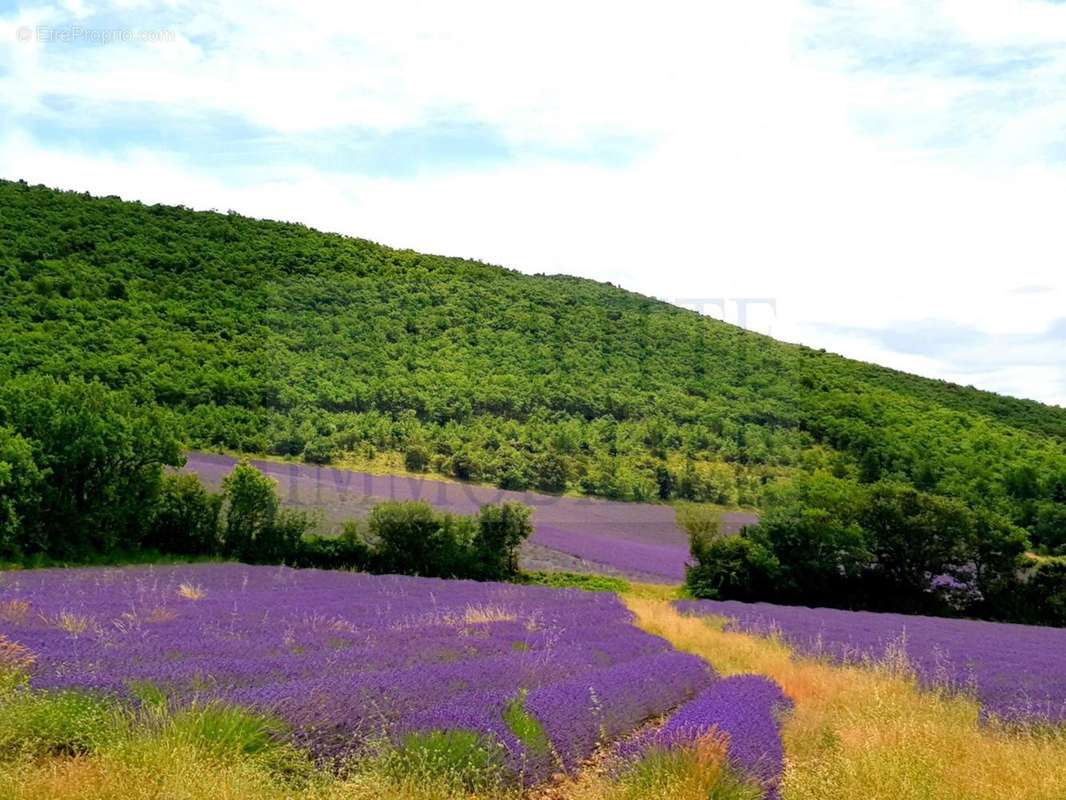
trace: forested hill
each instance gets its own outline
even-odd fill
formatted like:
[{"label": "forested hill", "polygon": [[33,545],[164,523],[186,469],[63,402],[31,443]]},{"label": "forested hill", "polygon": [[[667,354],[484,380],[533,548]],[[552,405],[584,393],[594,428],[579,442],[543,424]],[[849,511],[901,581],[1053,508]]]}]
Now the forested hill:
[{"label": "forested hill", "polygon": [[32,372],[97,380],[176,410],[188,444],[297,455],[321,462],[345,453],[404,452],[409,467],[497,483],[509,488],[568,489],[627,499],[674,497],[756,505],[767,482],[797,471],[826,469],[862,482],[890,478],[998,510],[1033,530],[1042,509],[1066,493],[1066,410],[916,377],[780,342],[612,286],[570,277],[525,275],[483,263],[403,251],[289,224],[70,193],[0,181],[0,376]]}]

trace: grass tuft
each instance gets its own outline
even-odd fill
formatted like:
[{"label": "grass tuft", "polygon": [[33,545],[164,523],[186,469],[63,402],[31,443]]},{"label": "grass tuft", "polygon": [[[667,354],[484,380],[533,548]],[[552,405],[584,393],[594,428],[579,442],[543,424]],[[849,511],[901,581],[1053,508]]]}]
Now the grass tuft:
[{"label": "grass tuft", "polygon": [[182,582],[178,588],[178,593],[180,597],[194,601],[202,599],[206,594],[202,587],[186,582]]},{"label": "grass tuft", "polygon": [[430,786],[444,792],[489,792],[510,783],[503,764],[502,748],[473,731],[453,730],[438,730],[407,735],[398,748],[386,754],[382,762],[383,774],[399,783]]}]

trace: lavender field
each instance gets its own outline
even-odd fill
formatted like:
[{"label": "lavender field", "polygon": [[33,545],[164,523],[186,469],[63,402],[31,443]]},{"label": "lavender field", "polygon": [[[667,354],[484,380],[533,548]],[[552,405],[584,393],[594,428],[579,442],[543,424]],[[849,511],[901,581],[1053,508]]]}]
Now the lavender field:
[{"label": "lavender field", "polygon": [[777,635],[802,654],[828,657],[841,663],[906,659],[923,686],[972,693],[980,703],[983,716],[1018,722],[1066,723],[1066,629],[989,622],[880,613],[705,600],[676,602],[683,614],[726,616],[731,629],[764,635]]},{"label": "lavender field", "polygon": [[[32,688],[91,690],[125,698],[136,697],[150,685],[178,705],[219,700],[269,713],[287,722],[292,740],[326,761],[356,756],[375,743],[401,740],[406,734],[442,730],[473,731],[501,747],[507,766],[530,782],[551,770],[576,768],[605,738],[616,739],[719,684],[708,663],[632,626],[632,616],[616,595],[523,586],[228,564],[13,572],[0,574],[0,634],[33,654]],[[751,740],[738,728],[729,749],[745,769],[756,751],[768,748],[770,763],[781,747],[775,735],[768,744],[759,729]],[[520,739],[507,723],[505,711],[517,703],[539,723],[549,745]],[[756,710],[761,701],[725,687],[725,695]],[[707,728],[725,711],[720,704],[700,717]]]},{"label": "lavender field", "polygon": [[[518,500],[533,508],[535,530],[530,542],[537,548],[526,555],[537,569],[557,567],[577,571],[600,571],[653,582],[681,582],[689,555],[686,535],[676,527],[674,509],[665,505],[620,502],[582,497],[566,497],[530,492],[517,492],[443,480],[390,475],[379,475],[313,465],[253,460],[255,467],[278,481],[281,500],[289,506],[322,511],[327,521],[335,524],[348,518],[364,516],[375,502],[385,499],[425,501],[441,510],[462,514],[473,514],[484,504]],[[185,470],[198,474],[207,486],[217,488],[236,462],[228,455],[188,452]],[[722,530],[728,534],[756,520],[753,514],[727,513],[721,517]]]}]

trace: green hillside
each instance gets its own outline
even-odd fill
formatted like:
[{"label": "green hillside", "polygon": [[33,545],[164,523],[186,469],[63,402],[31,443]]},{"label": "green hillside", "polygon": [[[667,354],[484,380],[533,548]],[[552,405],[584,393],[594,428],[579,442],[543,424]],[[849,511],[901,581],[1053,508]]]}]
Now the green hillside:
[{"label": "green hillside", "polygon": [[1055,523],[1066,500],[1066,410],[920,378],[771,339],[605,284],[564,276],[531,276],[473,261],[401,251],[292,224],[100,198],[0,181],[0,376],[30,372],[91,378],[176,410],[189,446],[214,446],[327,460],[346,452],[403,451],[410,466],[514,488],[566,489],[626,499],[680,498],[757,505],[766,484],[784,475],[823,469],[862,481],[891,478],[1001,512],[1037,534]]}]

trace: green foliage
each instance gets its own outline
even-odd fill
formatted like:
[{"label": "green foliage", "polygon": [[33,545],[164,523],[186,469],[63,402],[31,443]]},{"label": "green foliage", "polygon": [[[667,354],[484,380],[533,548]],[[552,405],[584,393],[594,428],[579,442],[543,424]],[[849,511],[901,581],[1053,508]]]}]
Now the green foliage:
[{"label": "green foliage", "polygon": [[1048,501],[1038,504],[1035,516],[1035,522],[1033,538],[1036,544],[1047,553],[1066,555],[1066,501],[1054,502]]},{"label": "green foliage", "polygon": [[222,547],[227,555],[251,563],[279,563],[296,560],[304,535],[312,524],[305,513],[281,508],[274,481],[246,462],[240,462],[222,482],[222,491],[224,514]]},{"label": "green foliage", "polygon": [[40,487],[43,477],[34,460],[31,443],[11,429],[0,427],[0,557],[8,558],[19,556],[29,543],[25,528],[24,517],[38,506]]},{"label": "green foliage", "polygon": [[547,735],[541,723],[525,709],[525,703],[528,693],[527,689],[521,689],[517,695],[509,700],[503,711],[503,719],[508,728],[521,743],[527,752],[534,757],[540,757],[548,755],[551,745]]},{"label": "green foliage", "polygon": [[145,520],[157,499],[164,465],[177,466],[183,462],[176,431],[163,409],[138,402],[129,392],[109,390],[100,383],[73,378],[68,383],[42,376],[21,376],[0,385],[0,558],[38,553],[55,558],[77,558],[95,552],[137,548],[141,544]]},{"label": "green foliage", "polygon": [[500,746],[486,740],[475,732],[462,730],[439,730],[408,735],[397,749],[386,757],[384,764],[386,771],[399,779],[416,783],[426,782],[471,791],[486,791],[502,785],[507,781]]},{"label": "green foliage", "polygon": [[318,437],[312,439],[305,444],[302,456],[304,461],[309,463],[324,464],[329,464],[333,460],[335,449],[331,441],[325,438]]},{"label": "green foliage", "polygon": [[757,542],[739,536],[731,537],[711,538],[698,535],[692,537],[692,554],[696,563],[687,569],[686,588],[693,597],[714,599],[760,600],[765,598],[773,591],[771,581],[780,573],[780,564],[770,551]]},{"label": "green foliage", "polygon": [[495,579],[513,578],[519,571],[518,559],[520,546],[532,534],[531,510],[522,504],[506,502],[498,506],[488,505],[482,507],[477,518],[477,532],[472,543],[483,575]]},{"label": "green foliage", "polygon": [[675,509],[676,523],[691,537],[699,537],[704,540],[714,539],[719,533],[719,510],[715,508],[709,508],[705,506],[689,504],[682,504]]},{"label": "green foliage", "polygon": [[247,559],[256,557],[257,544],[272,537],[269,532],[275,526],[280,508],[275,482],[245,461],[236,465],[233,470],[222,482],[222,492],[225,508],[223,541],[227,554],[240,559]]},{"label": "green foliage", "polygon": [[177,474],[164,476],[154,508],[151,529],[146,541],[147,545],[163,552],[178,554],[213,554],[220,551],[220,515],[223,497],[208,492],[195,475]]},{"label": "green foliage", "polygon": [[[695,597],[768,601],[900,611],[968,615],[1025,621],[1032,613],[1026,606],[1035,600],[1034,586],[1055,581],[1053,568],[1026,580],[1022,568],[1029,543],[1024,531],[990,510],[970,510],[961,501],[918,491],[911,486],[883,480],[868,485],[825,472],[798,479],[773,491],[760,523],[731,538],[691,537],[694,566],[688,571],[687,590]],[[1049,613],[1041,618],[1066,625],[1066,617]]]},{"label": "green foliage", "polygon": [[484,505],[476,517],[466,517],[437,512],[427,503],[390,501],[375,505],[366,521],[370,568],[377,572],[415,574],[424,576],[472,578],[486,580],[503,580],[518,575],[518,558],[520,543],[531,533],[530,510],[521,504]]},{"label": "green foliage", "polygon": [[611,592],[621,594],[627,593],[631,588],[629,582],[624,579],[593,574],[587,574],[564,572],[521,572],[515,579],[518,583],[533,585],[541,585],[556,588],[572,588],[587,591],[594,591]]},{"label": "green foliage", "polygon": [[471,520],[437,512],[426,502],[407,502],[391,501],[375,505],[367,520],[368,535],[373,549],[375,569],[388,573],[407,573],[425,576],[444,577],[458,576],[464,566],[463,552],[469,552],[474,536],[474,527]]},{"label": "green foliage", "polygon": [[122,736],[128,727],[128,717],[116,703],[82,692],[36,692],[20,687],[0,695],[0,759],[21,756],[75,755],[92,752]]},{"label": "green foliage", "polygon": [[413,444],[407,447],[404,456],[404,463],[407,470],[414,472],[423,472],[428,468],[430,461],[429,455],[425,448],[417,444]]},{"label": "green foliage", "polygon": [[[481,263],[401,251],[292,225],[69,193],[0,181],[0,373],[93,380],[175,413],[188,445],[300,456],[312,462],[368,448],[406,453],[410,470],[432,469],[458,478],[555,491],[579,490],[624,499],[684,498],[721,503],[758,504],[766,485],[781,476],[831,469],[837,477],[908,484],[988,510],[1033,529],[1032,503],[1065,501],[1066,476],[1066,411],[905,374],[780,342],[605,284],[559,276],[529,276]],[[116,527],[99,508],[84,531]],[[22,436],[22,426],[0,419],[1,425]]]},{"label": "green foliage", "polygon": [[223,757],[254,756],[264,754],[278,746],[283,732],[283,726],[274,719],[242,708],[217,704],[207,704],[179,710],[165,717],[166,734],[173,739],[190,743],[202,750]]}]

